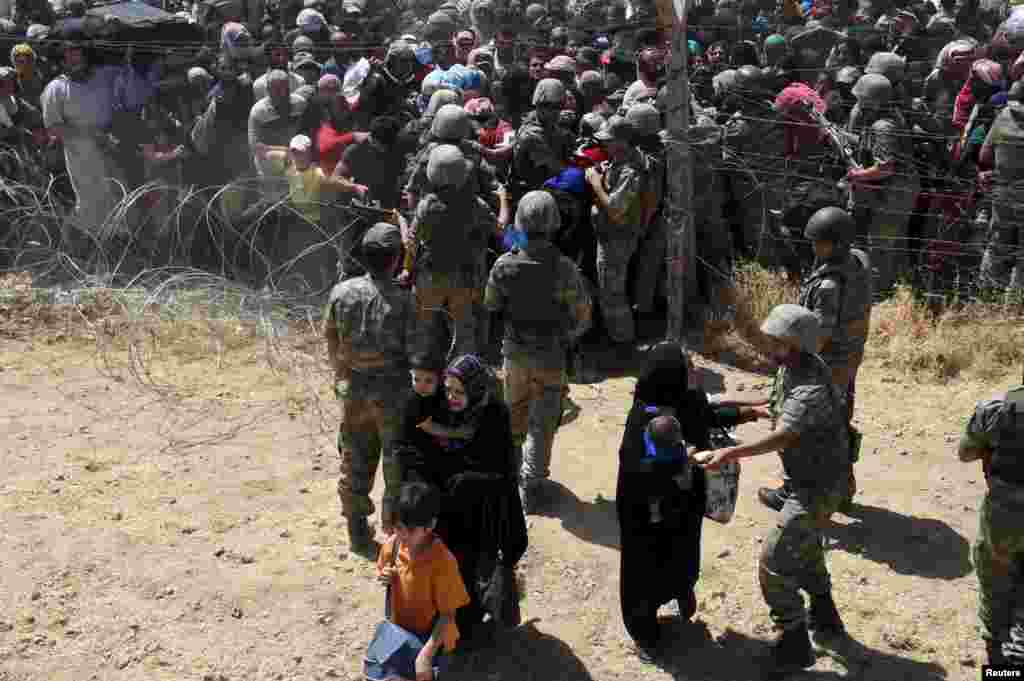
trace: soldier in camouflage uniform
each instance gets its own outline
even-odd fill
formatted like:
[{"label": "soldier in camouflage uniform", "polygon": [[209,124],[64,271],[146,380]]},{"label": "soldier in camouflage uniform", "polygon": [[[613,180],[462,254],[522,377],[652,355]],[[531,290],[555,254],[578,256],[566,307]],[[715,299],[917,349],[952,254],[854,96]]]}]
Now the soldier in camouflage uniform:
[{"label": "soldier in camouflage uniform", "polygon": [[370,556],[374,553],[374,543],[367,519],[375,510],[369,496],[379,463],[383,461],[385,487],[381,521],[386,533],[394,527],[394,506],[401,480],[399,466],[392,446],[401,429],[402,409],[409,386],[408,348],[413,326],[413,303],[411,293],[395,284],[393,277],[401,260],[401,233],[396,226],[380,222],[367,231],[362,241],[362,252],[368,274],[339,283],[331,292],[325,329],[330,361],[335,371],[336,393],[341,401],[342,419],[338,441],[341,464],[338,492],[343,514],[347,520],[350,545],[354,552]]},{"label": "soldier in camouflage uniform", "polygon": [[764,237],[768,212],[777,208],[782,194],[779,188],[784,178],[780,172],[779,161],[785,154],[784,126],[780,116],[774,112],[766,91],[763,72],[757,66],[747,65],[737,69],[735,81],[724,103],[727,109],[735,107],[736,111],[724,125],[724,151],[727,163],[736,169],[730,174],[733,201],[737,206],[740,243],[736,245],[737,254],[770,262],[778,244]]},{"label": "soldier in camouflage uniform", "polygon": [[457,146],[470,165],[469,180],[471,184],[469,189],[486,200],[490,199],[497,186],[493,170],[481,157],[479,143],[471,140],[473,131],[471,119],[462,107],[456,104],[445,104],[438,109],[432,122],[427,142],[419,151],[412,163],[412,169],[405,190],[409,196],[413,206],[431,189],[427,174],[427,168],[431,152],[437,147],[444,144]]},{"label": "soldier in camouflage uniform", "polygon": [[595,139],[607,147],[611,165],[603,172],[595,167],[587,168],[586,177],[594,195],[592,218],[597,244],[597,264],[600,306],[607,334],[614,343],[620,346],[631,346],[635,339],[635,326],[627,288],[628,267],[642,233],[642,195],[645,177],[639,152],[631,146],[635,136],[635,128],[622,116],[613,116],[606,127],[594,135]]},{"label": "soldier in camouflage uniform", "polygon": [[988,489],[980,510],[979,531],[973,550],[973,560],[979,583],[979,613],[989,664],[1009,664],[1024,668],[1024,601],[1020,598],[1024,585],[1024,385],[1013,389],[1000,399],[985,400],[978,404],[959,443],[958,456],[962,462],[982,461]]},{"label": "soldier in camouflage uniform", "polygon": [[513,201],[532,189],[540,189],[547,180],[564,170],[573,151],[573,136],[558,124],[559,117],[566,95],[566,87],[558,79],[543,79],[536,84],[532,99],[532,105],[536,109],[525,116],[516,134],[513,155]]},{"label": "soldier in camouflage uniform", "polygon": [[527,244],[500,257],[492,268],[485,292],[485,304],[490,311],[502,314],[505,324],[505,335],[503,343],[505,398],[510,407],[512,436],[520,453],[520,489],[525,513],[534,512],[538,482],[549,477],[552,445],[562,412],[562,394],[566,381],[566,349],[586,330],[591,311],[589,298],[578,267],[552,244],[551,239],[560,227],[560,214],[555,199],[545,191],[531,191],[520,200],[516,214],[515,227],[525,233]]},{"label": "soldier in camouflage uniform", "polygon": [[[840,392],[833,387],[830,370],[816,354],[821,324],[817,315],[806,308],[788,304],[775,307],[762,326],[771,356],[784,369],[781,383],[779,421],[773,433],[748,444],[695,454],[697,462],[709,469],[747,457],[778,451],[793,492],[787,497],[776,527],[764,542],[758,569],[762,594],[769,607],[771,619],[781,634],[766,663],[767,678],[776,678],[813,665],[815,660],[807,629],[814,631],[815,640],[824,644],[846,632],[832,597],[831,580],[824,558],[823,529],[842,501],[844,472],[849,466],[846,416]],[[810,609],[808,614],[801,589],[810,593]]]},{"label": "soldier in camouflage uniform", "polygon": [[908,225],[919,187],[919,180],[909,139],[910,130],[901,113],[892,105],[893,87],[887,77],[877,74],[864,74],[852,89],[857,102],[851,114],[849,129],[859,135],[859,153],[862,169],[851,169],[846,175],[856,207],[871,212],[867,234],[872,265],[878,273],[874,289],[884,294],[894,286],[899,276],[905,273],[908,257]]},{"label": "soldier in camouflage uniform", "polygon": [[[483,285],[481,263],[484,259],[489,236],[497,230],[497,218],[487,205],[474,193],[468,190],[470,164],[458,148],[451,145],[440,145],[432,150],[426,172],[428,181],[433,190],[419,201],[410,231],[408,244],[415,260],[415,288],[417,312],[416,352],[431,352],[445,356],[446,352],[435,344],[442,335],[436,329],[436,317],[441,313],[450,320],[457,355],[474,354],[477,346],[477,305]],[[412,273],[403,273],[403,279],[411,279]]]},{"label": "soldier in camouflage uniform", "polygon": [[1024,146],[1024,103],[1010,99],[1005,109],[998,114],[989,131],[981,153],[982,161],[993,165],[993,208],[989,242],[986,248],[981,266],[981,278],[984,288],[997,288],[1012,293],[1018,303],[1024,298],[1024,212],[1019,203],[1024,184],[1024,155],[1018,153]]},{"label": "soldier in camouflage uniform", "polygon": [[[861,363],[869,329],[872,297],[871,271],[867,256],[864,252],[850,247],[856,227],[850,214],[838,207],[826,207],[815,212],[808,222],[804,234],[813,244],[816,257],[815,268],[805,281],[800,296],[800,304],[814,312],[822,323],[818,347],[819,355],[829,367],[835,387],[845,393],[846,415],[848,421],[852,419],[856,376]],[[783,508],[787,488],[785,484],[778,489],[760,488],[757,496],[765,505],[777,511]],[[851,466],[844,506],[850,503],[856,491],[856,483]],[[852,462],[856,461],[857,451],[850,451]]]},{"label": "soldier in camouflage uniform", "polygon": [[662,280],[667,250],[667,226],[660,211],[665,193],[666,156],[665,147],[660,137],[661,125],[661,114],[651,103],[634,104],[627,112],[626,118],[634,127],[638,133],[637,146],[643,162],[645,179],[642,200],[643,207],[640,225],[643,230],[634,259],[633,301],[635,306],[637,328],[639,337],[647,337],[652,329],[655,295]]}]

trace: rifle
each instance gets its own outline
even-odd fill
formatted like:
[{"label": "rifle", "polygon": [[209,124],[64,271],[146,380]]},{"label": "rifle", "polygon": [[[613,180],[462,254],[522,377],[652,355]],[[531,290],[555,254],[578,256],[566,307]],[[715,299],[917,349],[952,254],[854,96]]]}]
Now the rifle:
[{"label": "rifle", "polygon": [[[834,123],[828,120],[826,116],[809,103],[803,108],[816,124],[822,128],[828,137],[831,144],[845,164],[848,170],[860,170],[864,168],[857,159],[856,154],[845,133]],[[854,191],[852,186],[848,186],[849,197],[847,203],[847,210],[852,214],[855,209]]]}]

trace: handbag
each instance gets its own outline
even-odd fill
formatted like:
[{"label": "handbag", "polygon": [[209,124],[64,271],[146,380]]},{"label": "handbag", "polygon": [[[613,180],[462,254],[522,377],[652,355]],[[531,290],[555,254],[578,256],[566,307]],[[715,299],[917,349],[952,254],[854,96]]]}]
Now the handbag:
[{"label": "handbag", "polygon": [[[391,621],[391,592],[392,586],[389,582],[386,592],[385,611],[385,619],[378,624],[367,649],[364,661],[364,677],[370,681],[384,681],[394,676],[410,679],[416,678],[415,664],[417,657],[426,643],[425,639],[399,626]],[[394,567],[400,546],[396,538],[389,566]],[[434,667],[434,678],[438,679],[440,670]]]}]

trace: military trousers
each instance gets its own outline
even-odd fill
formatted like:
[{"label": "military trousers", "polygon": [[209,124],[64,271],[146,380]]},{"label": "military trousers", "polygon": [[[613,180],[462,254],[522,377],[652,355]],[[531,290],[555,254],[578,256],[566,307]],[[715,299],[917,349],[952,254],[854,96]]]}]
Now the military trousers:
[{"label": "military trousers", "polygon": [[341,400],[342,416],[338,439],[338,448],[340,456],[340,475],[337,486],[343,516],[347,518],[365,518],[373,514],[375,509],[370,496],[378,468],[382,463],[385,487],[381,515],[382,526],[387,529],[393,526],[396,501],[401,483],[401,470],[394,446],[401,432],[406,392],[400,392],[389,399],[377,396],[359,398],[343,396]]},{"label": "military trousers", "polygon": [[979,617],[984,639],[1003,644],[1004,655],[1017,664],[1024,662],[1024,489],[990,479],[990,490],[983,500],[977,538],[973,547],[973,560],[979,584]]},{"label": "military trousers", "polygon": [[632,292],[632,299],[638,313],[647,316],[653,312],[655,297],[659,289],[664,287],[665,277],[664,272],[667,249],[667,227],[660,218],[656,218],[648,228],[647,232],[639,244],[633,259],[634,265],[634,274]]},{"label": "military trousers", "polygon": [[[635,327],[627,285],[629,264],[637,248],[637,241],[636,237],[606,239],[599,236],[597,248],[598,299],[607,334],[615,343],[629,343],[635,341]],[[631,235],[636,233],[630,229]]]},{"label": "military trousers", "polygon": [[563,391],[567,384],[565,366],[553,367],[548,363],[541,365],[520,357],[506,357],[504,361],[504,390],[506,402],[509,406],[512,437],[517,446],[521,446],[519,467],[520,481],[524,483],[549,477],[554,436],[561,420]]},{"label": "military trousers", "polygon": [[[419,352],[439,352],[442,357],[448,356],[446,327],[451,334],[456,356],[476,353],[478,337],[477,326],[480,309],[479,303],[481,295],[480,290],[469,277],[426,272],[420,272],[417,277],[415,292],[417,315],[415,349]],[[440,319],[446,320],[447,324],[438,323]]]},{"label": "military trousers", "polygon": [[1019,292],[1024,288],[1024,208],[1017,207],[1014,201],[997,200],[993,202],[993,209],[988,241],[981,264],[981,285],[986,288],[1002,290],[1006,289]]},{"label": "military trousers", "polygon": [[886,195],[875,198],[876,204],[871,212],[871,218],[867,230],[867,239],[870,261],[876,274],[874,291],[884,294],[889,293],[901,276],[910,278],[913,273],[909,269],[912,254],[911,243],[908,239],[910,219],[918,189],[916,181],[893,184],[885,189]]},{"label": "military trousers", "polygon": [[785,503],[777,518],[777,524],[764,542],[758,565],[759,580],[763,597],[770,610],[770,617],[778,630],[787,630],[795,628],[806,622],[806,607],[801,591],[806,591],[812,598],[828,595],[831,591],[831,579],[825,561],[823,531],[833,513],[837,512],[843,497],[838,483],[828,490],[814,490],[794,489],[786,498]]}]

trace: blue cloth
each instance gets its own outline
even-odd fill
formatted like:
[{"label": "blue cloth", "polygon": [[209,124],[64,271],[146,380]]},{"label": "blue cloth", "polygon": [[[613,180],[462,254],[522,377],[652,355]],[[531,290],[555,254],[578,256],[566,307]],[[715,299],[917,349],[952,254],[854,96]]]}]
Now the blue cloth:
[{"label": "blue cloth", "polygon": [[543,186],[547,189],[551,189],[574,194],[584,194],[586,190],[585,170],[578,168],[567,168],[556,176],[546,181]]},{"label": "blue cloth", "polygon": [[328,75],[334,75],[343,81],[347,68],[338,64],[335,58],[332,57],[324,63],[321,69],[321,76]]},{"label": "blue cloth", "polygon": [[140,113],[144,107],[156,94],[158,84],[162,76],[162,68],[157,64],[145,67],[124,66],[115,79],[114,86],[115,110],[131,113]]},{"label": "blue cloth", "polygon": [[432,49],[428,44],[415,49],[415,54],[418,62],[422,65],[429,65],[433,64]]},{"label": "blue cloth", "polygon": [[522,249],[526,247],[528,243],[527,233],[514,225],[507,228],[504,232],[502,243],[506,251],[510,251],[516,249]]}]

